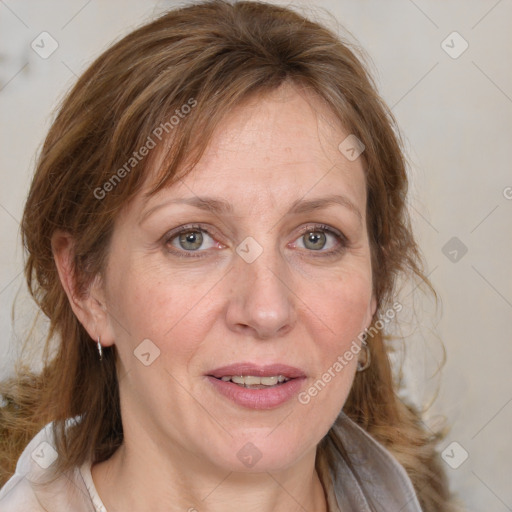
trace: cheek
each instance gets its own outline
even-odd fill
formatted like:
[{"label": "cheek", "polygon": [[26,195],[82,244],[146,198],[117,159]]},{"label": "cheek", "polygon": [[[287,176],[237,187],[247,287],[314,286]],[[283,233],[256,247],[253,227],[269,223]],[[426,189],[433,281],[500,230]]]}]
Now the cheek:
[{"label": "cheek", "polygon": [[144,339],[149,339],[157,345],[163,356],[171,352],[174,361],[183,360],[193,353],[204,336],[209,324],[211,295],[210,290],[215,283],[205,276],[198,280],[189,272],[173,272],[171,276],[167,270],[146,265],[138,265],[145,270],[137,271],[127,265],[118,268],[110,283],[111,296],[115,298],[112,311],[113,324],[116,335],[116,342],[120,351],[128,356]]},{"label": "cheek", "polygon": [[332,280],[330,285],[317,288],[314,294],[309,294],[310,307],[320,320],[313,321],[314,314],[310,314],[310,333],[318,357],[315,374],[298,398],[310,423],[320,431],[328,424],[332,423],[343,407],[351,388],[356,371],[359,356],[361,335],[366,327],[371,309],[371,281],[365,273],[356,274],[355,272]]},{"label": "cheek", "polygon": [[333,348],[339,348],[362,332],[369,322],[371,314],[371,299],[372,295],[371,274],[351,269],[341,274],[335,275],[327,282],[323,282],[321,286],[316,287],[314,293],[310,292],[308,300],[311,304],[311,308],[325,324],[325,328],[335,342]]}]

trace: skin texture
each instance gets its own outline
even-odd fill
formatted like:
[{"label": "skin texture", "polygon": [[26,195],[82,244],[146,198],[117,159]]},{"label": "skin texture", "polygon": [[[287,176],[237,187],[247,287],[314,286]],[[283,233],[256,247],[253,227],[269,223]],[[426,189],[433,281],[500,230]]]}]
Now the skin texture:
[{"label": "skin texture", "polygon": [[[72,241],[66,233],[56,233],[52,241],[59,274],[76,314],[94,341],[99,335],[104,346],[116,344],[119,355],[119,373],[124,443],[108,461],[92,466],[93,480],[108,511],[266,511],[326,510],[325,496],[314,466],[316,446],[331,426],[347,398],[356,370],[356,356],[306,406],[295,398],[273,409],[255,410],[234,404],[216,391],[204,375],[215,368],[237,362],[262,364],[284,363],[301,369],[307,375],[301,391],[315,383],[370,323],[376,306],[372,291],[370,250],[366,228],[366,188],[361,158],[349,162],[337,148],[348,135],[317,98],[287,83],[269,95],[254,99],[233,111],[220,127],[196,168],[178,183],[147,200],[143,195],[151,183],[128,205],[116,221],[104,278],[95,280],[87,297],[74,298],[70,265]],[[338,203],[312,212],[286,215],[293,201],[314,199],[335,193],[348,197],[361,215]],[[164,204],[174,198],[215,196],[231,203],[234,212],[214,214],[183,204]],[[192,222],[208,230],[196,245],[163,235]],[[264,250],[251,264],[238,255],[236,247],[250,235]],[[347,245],[328,232],[317,242],[308,242],[308,233],[319,228],[304,230],[311,223],[325,224],[346,235]],[[147,338],[161,351],[149,366],[143,365],[133,352]],[[249,469],[236,455],[248,441],[257,447],[262,458]],[[325,253],[342,246],[341,253],[329,256]],[[142,215],[159,205],[141,222]]]}]

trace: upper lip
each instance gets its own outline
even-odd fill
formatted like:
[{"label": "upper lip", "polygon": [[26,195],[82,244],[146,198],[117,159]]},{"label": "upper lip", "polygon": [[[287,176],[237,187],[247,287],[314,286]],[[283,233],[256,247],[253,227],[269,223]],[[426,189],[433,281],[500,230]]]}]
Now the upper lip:
[{"label": "upper lip", "polygon": [[268,377],[281,375],[289,379],[296,378],[305,377],[305,373],[298,368],[283,364],[258,365],[253,363],[244,362],[242,363],[236,363],[218,368],[209,372],[207,375],[219,378],[226,376],[251,376]]}]

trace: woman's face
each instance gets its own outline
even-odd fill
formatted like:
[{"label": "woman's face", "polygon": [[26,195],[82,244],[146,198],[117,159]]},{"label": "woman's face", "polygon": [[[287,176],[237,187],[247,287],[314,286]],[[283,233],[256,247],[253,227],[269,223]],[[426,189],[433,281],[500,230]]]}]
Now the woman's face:
[{"label": "woman's face", "polygon": [[[232,112],[228,120],[222,124],[196,168],[179,183],[148,199],[141,192],[116,221],[102,290],[108,321],[101,334],[103,344],[115,343],[119,354],[120,391],[125,438],[156,451],[235,471],[260,471],[284,469],[312,451],[331,426],[347,398],[356,369],[357,356],[340,367],[336,364],[370,322],[376,308],[372,295],[370,252],[366,228],[366,189],[361,158],[348,160],[337,147],[350,134],[342,131],[318,100],[287,85]],[[316,383],[316,392],[307,392]]]}]

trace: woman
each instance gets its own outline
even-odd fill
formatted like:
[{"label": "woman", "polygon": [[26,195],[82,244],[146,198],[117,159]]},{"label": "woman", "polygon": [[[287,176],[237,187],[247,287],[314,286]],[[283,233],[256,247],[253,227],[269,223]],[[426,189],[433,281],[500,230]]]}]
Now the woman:
[{"label": "woman", "polygon": [[395,392],[382,327],[402,306],[393,298],[395,279],[404,272],[425,279],[405,208],[407,177],[393,119],[355,53],[331,32],[288,9],[255,2],[230,3],[216,0],[171,11],[132,33],[106,51],[89,67],[65,100],[44,144],[23,216],[22,235],[27,252],[26,277],[33,296],[50,321],[44,369],[39,375],[25,370],[17,379],[2,383],[2,466],[4,485],[0,494],[1,511],[42,510],[150,511],[291,510],[326,511],[454,511],[435,446],[440,436],[424,430],[418,412],[400,402]]}]

